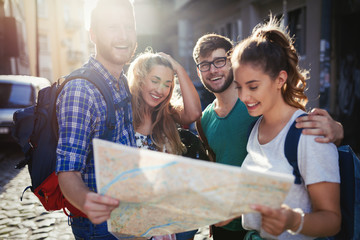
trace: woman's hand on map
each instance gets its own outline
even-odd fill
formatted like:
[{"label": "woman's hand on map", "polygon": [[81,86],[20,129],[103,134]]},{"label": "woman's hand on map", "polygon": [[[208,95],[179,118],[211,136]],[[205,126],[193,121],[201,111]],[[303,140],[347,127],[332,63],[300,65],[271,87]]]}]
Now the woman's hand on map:
[{"label": "woman's hand on map", "polygon": [[284,204],[279,208],[273,208],[261,205],[253,204],[250,207],[254,210],[260,213],[262,218],[261,219],[262,229],[268,233],[272,235],[277,236],[284,232],[285,230],[290,229],[296,228],[300,223],[301,216],[297,213],[292,210],[291,208]]}]

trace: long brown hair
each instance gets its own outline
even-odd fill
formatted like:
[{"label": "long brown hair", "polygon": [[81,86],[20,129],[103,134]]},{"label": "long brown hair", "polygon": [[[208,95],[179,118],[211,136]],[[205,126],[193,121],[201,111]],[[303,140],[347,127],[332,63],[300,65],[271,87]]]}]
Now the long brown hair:
[{"label": "long brown hair", "polygon": [[[171,85],[169,95],[157,106],[151,110],[152,128],[153,129],[151,137],[157,149],[161,151],[164,145],[169,153],[178,154],[180,155],[186,151],[185,147],[182,143],[178,132],[176,123],[174,120],[174,116],[178,113],[177,109],[183,107],[174,104],[178,101],[178,96],[174,94],[175,84],[175,79]],[[141,125],[143,117],[147,112],[146,104],[141,93],[145,78],[150,72],[154,66],[161,65],[170,68],[173,72],[174,70],[170,62],[164,57],[156,53],[152,53],[149,49],[147,51],[139,55],[130,65],[128,71],[128,76],[130,91],[132,95],[133,119],[134,128],[136,129]]]},{"label": "long brown hair", "polygon": [[289,33],[281,28],[279,20],[277,20],[271,16],[269,22],[256,26],[253,31],[251,36],[244,40],[236,46],[232,54],[231,61],[234,65],[235,63],[246,64],[251,64],[260,68],[274,80],[282,70],[286,71],[288,75],[287,81],[282,87],[282,95],[284,100],[288,105],[305,110],[305,106],[307,102],[307,97],[304,92],[306,88],[306,81],[308,78],[308,71],[299,69],[299,58]]}]

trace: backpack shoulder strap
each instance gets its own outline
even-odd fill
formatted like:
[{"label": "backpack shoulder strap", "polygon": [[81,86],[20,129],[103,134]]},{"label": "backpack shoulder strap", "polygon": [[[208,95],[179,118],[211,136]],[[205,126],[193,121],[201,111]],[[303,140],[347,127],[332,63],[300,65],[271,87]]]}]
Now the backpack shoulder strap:
[{"label": "backpack shoulder strap", "polygon": [[115,108],[111,90],[100,74],[94,70],[90,68],[83,67],[76,70],[70,74],[66,76],[64,81],[59,84],[57,91],[56,97],[57,97],[67,82],[76,79],[84,79],[90,82],[95,85],[102,95],[104,97],[107,107],[106,128],[104,134],[99,138],[110,140],[112,137],[112,131],[114,130],[116,123]]},{"label": "backpack shoulder strap", "polygon": [[208,141],[204,133],[201,123],[201,117],[199,117],[195,122],[195,126],[197,131],[199,135],[199,138],[203,141],[205,145],[209,145],[208,142]]},{"label": "backpack shoulder strap", "polygon": [[[290,127],[286,136],[284,148],[285,157],[286,157],[289,163],[293,168],[293,173],[295,177],[295,184],[301,184],[301,176],[298,165],[298,145],[302,129],[296,128],[296,121],[294,121]],[[303,114],[298,117],[307,115],[308,114]]]},{"label": "backpack shoulder strap", "polygon": [[200,117],[196,120],[195,125],[196,129],[199,135],[200,140],[203,142],[205,150],[207,151],[209,158],[210,161],[212,162],[216,162],[216,155],[215,153],[210,146],[203,130],[201,122],[201,117]]},{"label": "backpack shoulder strap", "polygon": [[341,231],[337,234],[335,239],[360,239],[360,161],[349,145],[344,145],[339,147],[338,148],[339,157],[340,183],[340,198],[342,218],[342,222]]}]

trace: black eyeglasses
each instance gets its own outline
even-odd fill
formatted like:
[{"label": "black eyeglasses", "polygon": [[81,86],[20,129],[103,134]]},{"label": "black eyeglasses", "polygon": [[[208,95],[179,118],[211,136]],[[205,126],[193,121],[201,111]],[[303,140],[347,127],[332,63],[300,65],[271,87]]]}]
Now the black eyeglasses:
[{"label": "black eyeglasses", "polygon": [[220,57],[211,62],[204,62],[197,64],[198,69],[202,72],[205,72],[210,70],[211,66],[212,63],[216,68],[220,68],[226,65],[227,57]]}]

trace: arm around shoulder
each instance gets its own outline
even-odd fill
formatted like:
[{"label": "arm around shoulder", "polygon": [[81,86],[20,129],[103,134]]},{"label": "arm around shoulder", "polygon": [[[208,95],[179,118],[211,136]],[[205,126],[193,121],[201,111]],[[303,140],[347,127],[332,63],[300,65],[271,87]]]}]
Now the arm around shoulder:
[{"label": "arm around shoulder", "polygon": [[326,110],[322,109],[314,108],[309,114],[308,116],[300,117],[296,120],[297,122],[296,127],[305,129],[301,132],[306,135],[320,135],[314,140],[321,143],[325,143],[332,142],[338,146],[340,145],[344,135],[344,131],[343,127],[341,123],[334,120]]}]

